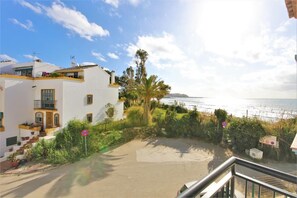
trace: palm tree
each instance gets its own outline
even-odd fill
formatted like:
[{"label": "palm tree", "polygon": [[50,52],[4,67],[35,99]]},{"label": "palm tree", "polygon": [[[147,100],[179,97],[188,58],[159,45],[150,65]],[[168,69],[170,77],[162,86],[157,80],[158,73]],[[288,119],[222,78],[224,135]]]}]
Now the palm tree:
[{"label": "palm tree", "polygon": [[160,104],[160,100],[168,94],[170,93],[171,87],[169,85],[165,84],[163,80],[162,80],[158,82],[159,90],[156,96],[156,98],[158,102],[158,104]]},{"label": "palm tree", "polygon": [[161,99],[162,97],[160,96],[165,96],[170,91],[167,89],[171,87],[167,85],[166,87],[168,88],[164,89],[165,85],[163,81],[160,81],[158,80],[156,75],[153,75],[148,78],[143,78],[141,82],[138,86],[137,89],[139,96],[142,101],[143,106],[144,110],[144,122],[146,125],[149,124],[151,104],[151,100],[158,97]]},{"label": "palm tree", "polygon": [[136,77],[136,81],[140,83],[142,80],[142,79],[147,77],[146,69],[145,64],[146,60],[147,62],[148,56],[149,55],[145,50],[141,49],[138,49],[136,52],[135,57],[137,60],[135,62],[137,66]]}]

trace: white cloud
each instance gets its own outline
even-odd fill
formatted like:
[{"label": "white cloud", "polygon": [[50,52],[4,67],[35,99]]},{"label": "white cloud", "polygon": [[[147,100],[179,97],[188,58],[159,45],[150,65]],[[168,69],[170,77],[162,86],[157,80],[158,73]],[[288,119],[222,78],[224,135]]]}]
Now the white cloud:
[{"label": "white cloud", "polygon": [[143,0],[128,0],[129,3],[134,6],[138,6],[141,2]]},{"label": "white cloud", "polygon": [[37,56],[29,55],[24,55],[24,57],[32,60],[39,59]]},{"label": "white cloud", "polygon": [[13,18],[10,19],[10,20],[12,23],[17,25],[29,31],[34,31],[33,26],[33,25],[32,21],[28,20],[26,20],[26,24],[24,23],[19,22],[17,19]]},{"label": "white cloud", "polygon": [[103,62],[106,62],[106,60],[102,54],[101,53],[92,51],[91,54],[97,59]]},{"label": "white cloud", "polygon": [[79,65],[98,65],[96,63],[92,62],[83,62]]},{"label": "white cloud", "polygon": [[81,37],[86,39],[90,41],[93,41],[93,37],[98,37],[107,36],[109,35],[109,31],[104,29],[100,26],[95,23],[90,23],[85,15],[84,15],[80,12],[74,9],[70,9],[60,2],[54,2],[51,7],[44,7],[45,10],[48,17],[52,19],[54,21],[66,28],[80,35]]},{"label": "white cloud", "polygon": [[[124,0],[103,0],[105,3],[110,5],[116,8],[118,8],[120,3],[121,2]],[[126,2],[133,6],[135,6],[135,7],[139,5],[143,0],[126,0]]]},{"label": "white cloud", "polygon": [[133,59],[137,49],[143,49],[147,51],[149,55],[147,66],[148,70],[157,71],[159,76],[167,79],[165,82],[171,84],[173,92],[177,92],[186,93],[192,96],[215,97],[240,97],[271,98],[275,97],[284,98],[291,98],[295,97],[296,87],[295,76],[296,66],[294,63],[295,45],[296,43],[293,38],[285,37],[274,33],[269,30],[265,30],[262,34],[248,38],[244,43],[243,48],[245,48],[242,52],[238,52],[238,56],[225,56],[224,53],[220,54],[213,52],[207,52],[197,55],[188,55],[178,44],[175,37],[171,34],[165,33],[161,36],[154,36],[146,35],[138,37],[136,43],[131,43],[126,47],[127,55]]},{"label": "white cloud", "polygon": [[10,60],[11,61],[16,62],[18,61],[14,58],[13,58],[6,54],[0,54],[0,60],[2,61],[6,61]]},{"label": "white cloud", "polygon": [[288,25],[289,27],[292,23],[292,19],[291,21],[290,19],[286,21],[279,26],[276,30],[278,32],[286,32],[288,28]]},{"label": "white cloud", "polygon": [[115,59],[119,59],[119,56],[114,53],[109,53],[107,54],[110,58]]},{"label": "white cloud", "polygon": [[61,25],[65,28],[77,34],[81,37],[86,39],[90,41],[93,41],[94,37],[98,37],[109,36],[109,31],[105,29],[104,29],[99,25],[95,23],[91,22],[88,21],[87,17],[80,12],[78,10],[69,8],[60,1],[54,1],[51,6],[48,7],[41,4],[34,6],[22,0],[20,4],[25,6],[36,12],[38,10],[45,11],[43,12],[39,12],[45,14],[51,19],[55,22]]},{"label": "white cloud", "polygon": [[41,14],[42,13],[42,9],[37,5],[35,6],[23,0],[19,0],[18,2],[23,6],[28,8],[35,12],[36,13]]},{"label": "white cloud", "polygon": [[232,68],[236,67],[241,68],[246,66],[246,64],[242,63],[242,60],[241,62],[232,60],[227,58],[219,57],[211,57],[210,60],[211,62],[221,66],[228,67],[234,67]]},{"label": "white cloud", "polygon": [[182,63],[185,61],[187,61],[187,57],[185,56],[183,51],[176,45],[174,36],[170,34],[166,33],[163,33],[163,35],[158,37],[150,36],[139,36],[136,44],[130,44],[127,48],[128,56],[133,57],[134,57],[137,50],[139,49],[143,49],[147,51],[149,55],[149,57],[148,61],[154,66],[159,67],[157,68],[176,67],[184,67]]},{"label": "white cloud", "polygon": [[104,2],[116,8],[118,8],[119,4],[119,0],[104,0]]}]

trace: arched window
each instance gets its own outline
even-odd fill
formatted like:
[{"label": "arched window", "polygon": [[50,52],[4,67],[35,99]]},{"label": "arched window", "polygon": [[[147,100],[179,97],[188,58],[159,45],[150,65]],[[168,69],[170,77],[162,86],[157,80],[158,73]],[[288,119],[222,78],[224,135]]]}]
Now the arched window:
[{"label": "arched window", "polygon": [[59,118],[59,114],[57,113],[55,114],[54,115],[54,125],[56,126],[60,126]]},{"label": "arched window", "polygon": [[36,112],[35,115],[35,123],[42,125],[43,123],[43,113],[41,112]]}]

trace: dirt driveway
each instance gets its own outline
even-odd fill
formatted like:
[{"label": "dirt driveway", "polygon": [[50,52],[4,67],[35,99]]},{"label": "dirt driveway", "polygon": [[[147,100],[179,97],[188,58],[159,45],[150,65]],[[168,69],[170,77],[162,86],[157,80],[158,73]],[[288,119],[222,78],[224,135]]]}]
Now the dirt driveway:
[{"label": "dirt driveway", "polygon": [[199,179],[203,177],[216,167],[226,160],[232,154],[218,146],[194,140],[180,139],[172,139],[160,138],[146,141],[135,140],[103,154],[96,154],[86,159],[76,163],[62,166],[52,170],[41,171],[29,174],[19,175],[0,175],[0,193],[1,197],[89,197],[175,197],[178,189],[186,182]]}]

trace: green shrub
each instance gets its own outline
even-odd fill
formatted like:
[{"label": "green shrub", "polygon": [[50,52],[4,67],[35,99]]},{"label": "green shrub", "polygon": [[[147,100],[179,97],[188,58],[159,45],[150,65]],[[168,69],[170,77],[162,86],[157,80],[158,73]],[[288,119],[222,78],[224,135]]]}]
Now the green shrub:
[{"label": "green shrub", "polygon": [[214,113],[218,120],[220,124],[221,127],[222,122],[224,122],[226,120],[227,116],[227,112],[225,110],[221,109],[215,109]]},{"label": "green shrub", "polygon": [[176,111],[176,113],[188,113],[188,109],[186,108],[184,103],[180,103],[179,101],[179,103],[176,101],[174,101],[174,103],[175,104],[169,105],[162,103],[158,105],[158,107],[163,109],[172,111]]},{"label": "green shrub", "polygon": [[195,136],[197,137],[201,137],[201,122],[200,115],[196,108],[193,109],[195,110],[190,111],[185,117],[184,115],[185,122],[187,125],[186,129],[187,129],[188,136],[191,137]]},{"label": "green shrub", "polygon": [[264,129],[262,126],[260,121],[256,119],[242,118],[233,118],[228,127],[227,132],[229,136],[231,139],[233,145],[239,152],[243,152],[246,150],[244,149],[249,149],[257,147],[259,142],[260,137],[264,136],[266,134]]},{"label": "green shrub", "polygon": [[67,152],[67,151],[63,149],[64,150],[56,150],[50,153],[51,154],[47,157],[46,161],[47,163],[56,164],[64,164],[70,161],[74,161],[75,160],[70,160],[69,156],[69,152]]},{"label": "green shrub", "polygon": [[203,116],[201,123],[201,134],[200,132],[201,137],[206,139],[212,142],[217,143],[220,141],[217,128],[216,119],[213,115]]},{"label": "green shrub", "polygon": [[148,126],[144,127],[137,127],[124,129],[122,134],[123,138],[122,138],[124,142],[127,142],[135,138],[141,138],[156,137],[159,133],[160,135],[160,129],[158,127],[154,126]]},{"label": "green shrub", "polygon": [[54,72],[52,73],[50,73],[49,76],[52,77],[58,77],[62,76],[58,73]]},{"label": "green shrub", "polygon": [[73,147],[78,146],[83,147],[83,138],[81,135],[81,131],[84,130],[88,130],[91,128],[89,123],[87,121],[71,120],[63,130],[62,128],[62,132],[57,134],[56,139],[56,147],[57,149],[61,149],[63,148],[67,150],[69,150]]},{"label": "green shrub", "polygon": [[176,117],[176,112],[174,111],[167,110],[166,113],[164,122],[165,126],[165,130],[168,137],[178,137],[181,133],[182,132],[178,129],[179,121]]},{"label": "green shrub", "polygon": [[139,106],[132,106],[134,107],[130,107],[127,111],[127,116],[128,122],[134,126],[142,126],[144,125],[144,121],[143,117],[144,113],[143,107]]},{"label": "green shrub", "polygon": [[36,160],[46,160],[50,154],[51,153],[55,151],[55,145],[56,147],[55,141],[45,141],[44,139],[40,141],[33,147],[32,146],[31,153],[31,157]]},{"label": "green shrub", "polygon": [[[86,138],[87,154],[90,155],[95,152],[98,152],[112,145],[114,145],[123,141],[122,132],[115,130],[110,131],[105,133],[97,131],[86,122],[75,120],[71,120],[68,124],[56,137],[56,139],[52,141],[46,141],[42,140],[28,153],[28,157],[32,158],[34,160],[41,160],[48,163],[58,164],[62,164],[68,162],[73,162],[78,160],[86,156],[85,149],[85,137],[81,137],[81,130],[89,130],[89,134]],[[120,124],[116,124],[117,127],[121,126]]]},{"label": "green shrub", "polygon": [[152,117],[152,121],[156,123],[156,126],[160,128],[164,127],[165,117],[166,111],[162,109],[158,108],[156,108],[153,113]]},{"label": "green shrub", "polygon": [[113,130],[114,131],[109,131],[108,133],[103,135],[101,138],[102,139],[98,142],[99,144],[99,148],[100,150],[104,150],[105,148],[116,144],[116,143],[120,143],[122,139],[122,133],[121,131],[117,131]]},{"label": "green shrub", "polygon": [[292,143],[297,132],[297,116],[296,118],[284,120],[280,120],[279,122],[275,123],[276,129],[275,127],[276,132],[278,135],[279,139],[280,159],[282,160],[286,160],[297,163],[296,162],[297,158],[296,156],[290,147],[291,143]]}]

